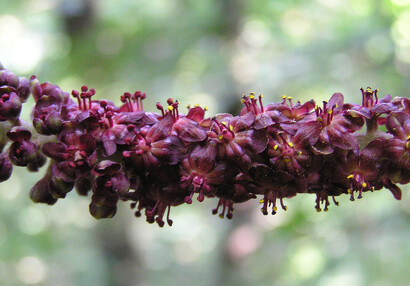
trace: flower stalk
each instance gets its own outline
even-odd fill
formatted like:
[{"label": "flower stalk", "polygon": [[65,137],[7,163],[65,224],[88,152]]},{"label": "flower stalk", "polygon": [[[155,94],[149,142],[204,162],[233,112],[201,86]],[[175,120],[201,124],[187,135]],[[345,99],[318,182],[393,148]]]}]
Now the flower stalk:
[{"label": "flower stalk", "polygon": [[[10,71],[0,70],[0,183],[10,178],[13,166],[25,166],[31,171],[37,171],[49,159],[49,166],[45,175],[30,191],[33,202],[53,204],[74,189],[81,195],[91,194],[90,212],[96,219],[115,216],[118,201],[130,202],[136,216],[145,215],[147,221],[162,226],[173,223],[170,217],[171,207],[215,197],[218,201],[213,213],[232,219],[235,204],[259,198],[263,215],[287,209],[285,200],[302,193],[316,194],[315,209],[327,211],[331,201],[338,205],[335,197],[346,193],[353,200],[362,198],[364,193],[388,188],[396,199],[401,199],[401,191],[398,185],[410,183],[410,100],[405,97],[378,96],[379,89],[361,89],[362,105],[345,103],[343,95],[338,92],[319,105],[312,100],[305,103],[295,102],[289,96],[277,103],[263,104],[262,97],[253,93],[242,97],[243,108],[238,116],[225,113],[206,118],[207,107],[189,107],[186,115],[180,112],[179,101],[169,98],[164,106],[160,103],[155,104],[160,113],[144,111],[143,102],[147,94],[138,91],[132,94],[127,92],[120,96],[122,106],[115,106],[112,101],[95,99],[96,91],[83,85],[79,91],[73,90],[70,95],[51,83],[40,83],[34,75],[30,80],[18,77]],[[21,107],[31,93],[35,101],[32,114],[32,128],[27,128],[20,118]],[[366,133],[359,132],[366,125]]]}]

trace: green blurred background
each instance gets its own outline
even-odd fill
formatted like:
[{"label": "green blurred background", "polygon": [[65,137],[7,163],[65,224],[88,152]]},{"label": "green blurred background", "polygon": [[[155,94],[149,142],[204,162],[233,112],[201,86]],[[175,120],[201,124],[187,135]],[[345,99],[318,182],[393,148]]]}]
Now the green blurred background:
[{"label": "green blurred background", "polygon": [[[7,68],[24,77],[35,73],[41,82],[50,81],[69,91],[85,84],[96,89],[98,99],[109,98],[118,104],[120,95],[126,91],[142,90],[148,94],[146,109],[155,112],[154,103],[173,96],[185,105],[198,103],[209,108],[208,115],[229,111],[237,114],[242,93],[263,93],[265,102],[278,101],[284,94],[303,101],[313,98],[319,102],[328,98],[335,92],[342,92],[349,102],[361,103],[360,87],[380,88],[380,95],[409,96],[410,78],[410,0],[315,0],[276,1],[260,0],[141,0],[129,1],[101,0],[0,0],[0,60]],[[92,286],[211,285],[281,285],[360,286],[409,285],[410,253],[409,187],[403,187],[403,199],[398,203],[387,190],[365,194],[363,199],[350,202],[346,196],[339,198],[340,207],[332,206],[327,213],[315,213],[313,195],[302,195],[286,201],[289,211],[266,217],[261,214],[256,200],[237,206],[233,221],[223,220],[211,215],[211,210],[217,203],[216,199],[172,209],[173,226],[161,228],[134,217],[127,204],[120,204],[119,211],[112,220],[96,221],[88,213],[89,198],[80,198],[74,192],[53,207],[33,204],[27,195],[31,187],[42,175],[15,168],[12,179],[0,185],[0,285],[88,285]],[[32,101],[26,104],[23,113],[29,118]]]}]

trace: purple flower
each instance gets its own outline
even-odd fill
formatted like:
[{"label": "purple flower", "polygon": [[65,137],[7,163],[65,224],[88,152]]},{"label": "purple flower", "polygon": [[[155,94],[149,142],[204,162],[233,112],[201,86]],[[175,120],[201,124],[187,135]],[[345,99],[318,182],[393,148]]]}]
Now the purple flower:
[{"label": "purple flower", "polygon": [[13,167],[11,162],[8,156],[7,152],[3,152],[5,153],[0,153],[0,183],[5,181],[9,179],[12,173],[12,169]]},{"label": "purple flower", "polygon": [[121,194],[126,192],[129,190],[130,184],[127,177],[121,170],[121,165],[115,162],[106,160],[101,162],[95,166],[94,170],[97,175],[93,189],[93,194],[91,198],[91,202],[89,208],[91,214],[97,219],[113,217],[115,214],[117,209],[116,205]]},{"label": "purple flower", "polygon": [[143,168],[150,168],[158,166],[162,164],[168,164],[175,165],[181,160],[185,151],[185,147],[180,139],[176,136],[171,134],[173,122],[171,115],[167,114],[162,120],[152,126],[138,130],[134,125],[129,125],[128,129],[133,136],[124,139],[123,151],[122,154],[128,166],[136,170],[140,170]]},{"label": "purple flower", "polygon": [[387,154],[390,158],[385,169],[386,173],[392,181],[397,183],[406,184],[410,182],[410,114],[403,112],[396,113],[392,113],[387,117],[386,125],[388,132],[395,136],[385,142],[385,149]]},{"label": "purple flower", "polygon": [[31,134],[28,130],[21,127],[15,127],[10,130],[7,133],[8,138],[13,142],[9,149],[9,157],[12,163],[17,166],[28,166],[29,170],[36,171],[44,164],[46,160],[44,156],[40,153],[36,144],[30,141],[31,137]]},{"label": "purple flower", "polygon": [[198,193],[198,201],[202,202],[206,196],[213,196],[216,189],[216,186],[222,183],[224,179],[224,173],[227,166],[223,163],[216,163],[216,146],[212,142],[202,147],[198,145],[192,152],[191,154],[182,161],[181,172],[180,170],[181,177],[180,181],[181,183],[181,187],[189,192],[189,196],[185,196],[185,203],[191,204],[194,193]]}]

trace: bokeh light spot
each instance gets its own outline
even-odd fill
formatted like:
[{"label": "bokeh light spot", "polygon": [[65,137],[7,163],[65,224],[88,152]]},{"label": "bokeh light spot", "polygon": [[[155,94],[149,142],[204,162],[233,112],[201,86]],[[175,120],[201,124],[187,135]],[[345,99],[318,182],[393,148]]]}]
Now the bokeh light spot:
[{"label": "bokeh light spot", "polygon": [[24,283],[29,284],[35,284],[39,283],[43,281],[46,275],[46,267],[42,261],[39,258],[35,257],[24,257],[24,258],[20,260],[16,267],[16,270],[18,278]]}]

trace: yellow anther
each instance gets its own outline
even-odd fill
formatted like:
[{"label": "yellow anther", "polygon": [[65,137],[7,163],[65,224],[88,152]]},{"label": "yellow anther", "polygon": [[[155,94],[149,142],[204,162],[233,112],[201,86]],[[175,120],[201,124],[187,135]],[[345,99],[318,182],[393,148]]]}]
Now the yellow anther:
[{"label": "yellow anther", "polygon": [[375,190],[374,186],[372,186],[371,191],[373,192]]},{"label": "yellow anther", "polygon": [[324,212],[327,212],[328,210],[328,208],[326,208],[325,207]]},{"label": "yellow anther", "polygon": [[321,208],[317,208],[316,210],[317,212],[321,212]]},{"label": "yellow anther", "polygon": [[188,109],[190,109],[190,104],[189,104],[185,107]]},{"label": "yellow anther", "polygon": [[263,94],[260,94],[260,98],[263,98]]},{"label": "yellow anther", "polygon": [[319,122],[323,121],[322,120],[322,118],[318,117],[317,120]]},{"label": "yellow anther", "polygon": [[245,100],[243,99],[240,100],[241,103],[245,103]]},{"label": "yellow anther", "polygon": [[288,96],[287,99],[289,100],[293,100],[291,99],[293,98]]},{"label": "yellow anther", "polygon": [[233,130],[233,127],[234,126],[230,125],[229,128],[229,129],[232,133]]},{"label": "yellow anther", "polygon": [[338,108],[338,104],[336,102],[335,107],[336,108]]},{"label": "yellow anther", "polygon": [[200,105],[199,104],[195,104],[194,107],[199,107]]},{"label": "yellow anther", "polygon": [[376,92],[379,92],[379,89],[377,87]]},{"label": "yellow anther", "polygon": [[274,145],[273,149],[276,151],[278,149],[278,145]]},{"label": "yellow anther", "polygon": [[367,183],[363,182],[362,185],[363,188],[366,188],[367,187]]},{"label": "yellow anther", "polygon": [[406,143],[406,149],[410,149],[410,143],[408,140]]},{"label": "yellow anther", "polygon": [[208,111],[208,107],[206,105],[204,108],[204,111]]},{"label": "yellow anther", "polygon": [[220,140],[222,140],[224,136],[223,135],[219,135],[218,138]]},{"label": "yellow anther", "polygon": [[289,158],[284,158],[284,161],[288,163],[291,161]]},{"label": "yellow anther", "polygon": [[282,99],[286,99],[286,97],[288,96],[284,95],[283,94]]},{"label": "yellow anther", "polygon": [[264,202],[264,199],[262,199],[258,202],[261,204],[265,203]]},{"label": "yellow anther", "polygon": [[297,156],[300,156],[302,153],[302,151],[299,151],[297,154]]},{"label": "yellow anther", "polygon": [[173,106],[169,106],[166,108],[170,111],[172,111],[174,109]]},{"label": "yellow anther", "polygon": [[287,206],[284,206],[283,210],[284,209],[286,212],[287,210]]},{"label": "yellow anther", "polygon": [[372,92],[371,88],[369,86],[366,90],[366,92]]},{"label": "yellow anther", "polygon": [[292,149],[293,147],[294,146],[292,142],[289,142],[288,144]]},{"label": "yellow anther", "polygon": [[349,188],[347,191],[348,194],[351,194],[351,190]]},{"label": "yellow anther", "polygon": [[249,92],[251,93],[249,94],[254,96],[256,94],[253,92]]},{"label": "yellow anther", "polygon": [[407,140],[410,140],[410,134],[407,138]]},{"label": "yellow anther", "polygon": [[273,208],[274,213],[275,212],[277,211],[277,207],[275,205]]},{"label": "yellow anther", "polygon": [[332,110],[328,110],[328,114],[332,114]]},{"label": "yellow anther", "polygon": [[227,123],[223,121],[220,123],[225,126],[227,125]]},{"label": "yellow anther", "polygon": [[219,214],[219,218],[223,219],[223,215],[221,214]]},{"label": "yellow anther", "polygon": [[315,105],[315,110],[319,109],[318,108],[318,105]]},{"label": "yellow anther", "polygon": [[347,175],[347,179],[350,179],[354,177],[353,173],[352,175],[351,173],[348,177]]},{"label": "yellow anther", "polygon": [[248,97],[251,99],[254,99],[255,98],[254,94],[252,94]]}]

